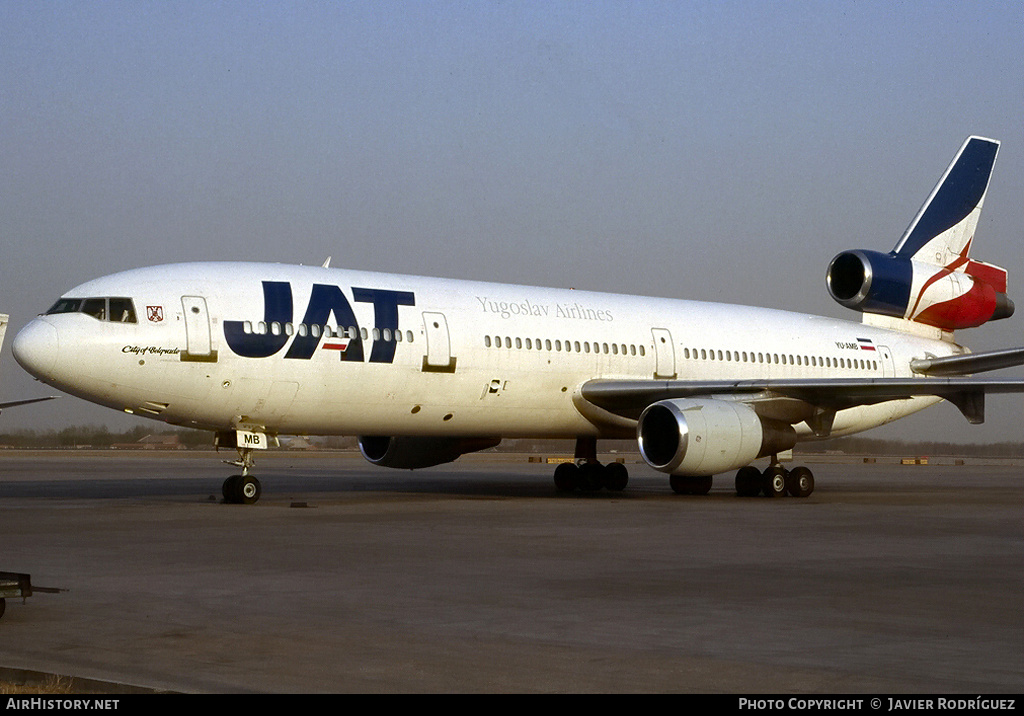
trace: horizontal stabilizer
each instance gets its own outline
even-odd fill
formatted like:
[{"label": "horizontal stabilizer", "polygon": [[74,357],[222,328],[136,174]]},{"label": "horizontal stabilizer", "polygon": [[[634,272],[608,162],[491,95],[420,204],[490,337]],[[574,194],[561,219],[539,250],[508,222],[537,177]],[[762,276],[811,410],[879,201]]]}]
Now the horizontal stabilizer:
[{"label": "horizontal stabilizer", "polygon": [[946,376],[960,376],[1024,365],[1024,347],[972,354],[911,360],[910,367],[916,373],[933,377]]},{"label": "horizontal stabilizer", "polygon": [[0,410],[12,407],[55,399],[60,396],[47,396],[49,397],[36,398],[5,402],[0,402]]}]

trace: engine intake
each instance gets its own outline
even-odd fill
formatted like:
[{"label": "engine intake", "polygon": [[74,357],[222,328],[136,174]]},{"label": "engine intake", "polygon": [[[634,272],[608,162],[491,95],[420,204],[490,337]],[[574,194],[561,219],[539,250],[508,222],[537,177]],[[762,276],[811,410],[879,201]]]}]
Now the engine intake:
[{"label": "engine intake", "polygon": [[851,309],[915,321],[949,331],[978,326],[990,321],[1008,317],[1014,313],[1014,305],[1006,295],[1006,271],[998,267],[965,259],[959,270],[925,263],[891,253],[887,254],[866,250],[840,252],[832,261],[825,276],[829,292],[836,301]]},{"label": "engine intake", "polygon": [[653,468],[672,475],[706,476],[733,470],[748,464],[755,459],[792,448],[796,442],[795,430],[789,424],[763,419],[747,404],[718,400],[677,399],[661,401],[648,406],[641,415],[637,427],[638,443],[642,457]]}]

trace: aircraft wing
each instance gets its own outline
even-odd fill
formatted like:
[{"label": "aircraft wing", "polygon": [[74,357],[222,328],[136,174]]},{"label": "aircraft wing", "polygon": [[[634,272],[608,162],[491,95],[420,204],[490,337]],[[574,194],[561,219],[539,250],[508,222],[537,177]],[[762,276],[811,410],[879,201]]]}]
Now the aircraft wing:
[{"label": "aircraft wing", "polygon": [[[984,422],[984,396],[988,393],[1024,393],[1024,378],[989,379],[956,377],[952,378],[865,378],[696,381],[674,380],[591,380],[581,387],[577,405],[586,416],[599,419],[602,412],[628,420],[637,420],[646,407],[661,400],[704,397],[750,403],[759,414],[795,424],[806,420],[818,436],[827,436],[836,412],[843,409],[920,396],[936,396],[947,400],[957,406],[970,423]],[[589,406],[597,407],[599,411],[590,410]]]}]

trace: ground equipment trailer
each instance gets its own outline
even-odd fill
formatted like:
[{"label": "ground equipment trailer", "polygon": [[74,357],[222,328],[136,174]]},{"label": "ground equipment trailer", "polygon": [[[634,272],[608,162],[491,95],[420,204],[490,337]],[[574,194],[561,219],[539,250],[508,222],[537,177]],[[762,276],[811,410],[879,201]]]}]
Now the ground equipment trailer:
[{"label": "ground equipment trailer", "polygon": [[0,619],[5,611],[7,598],[20,598],[24,601],[35,592],[56,593],[63,591],[57,588],[39,587],[33,587],[29,574],[0,571]]}]

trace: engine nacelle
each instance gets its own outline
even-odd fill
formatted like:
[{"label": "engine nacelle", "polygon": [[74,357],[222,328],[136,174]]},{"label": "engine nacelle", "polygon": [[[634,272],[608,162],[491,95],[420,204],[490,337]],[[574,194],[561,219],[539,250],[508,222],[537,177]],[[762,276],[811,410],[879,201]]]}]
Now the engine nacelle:
[{"label": "engine nacelle", "polygon": [[639,447],[642,457],[652,468],[674,475],[706,476],[729,471],[745,466],[755,459],[792,448],[796,442],[795,430],[789,424],[763,419],[746,404],[719,400],[679,399],[661,401],[648,406],[640,416],[637,429]]},{"label": "engine nacelle", "polygon": [[361,453],[366,460],[376,465],[401,469],[418,469],[452,462],[464,454],[478,451],[493,447],[500,443],[500,438],[444,438],[413,436],[362,436],[358,441]]},{"label": "engine nacelle", "polygon": [[844,251],[833,259],[827,271],[826,280],[829,292],[836,301],[849,308],[867,313],[881,314],[914,321],[949,331],[983,325],[987,321],[1010,317],[1014,311],[1014,305],[1005,294],[1007,272],[999,267],[967,259],[955,270],[896,255],[867,250]]}]

